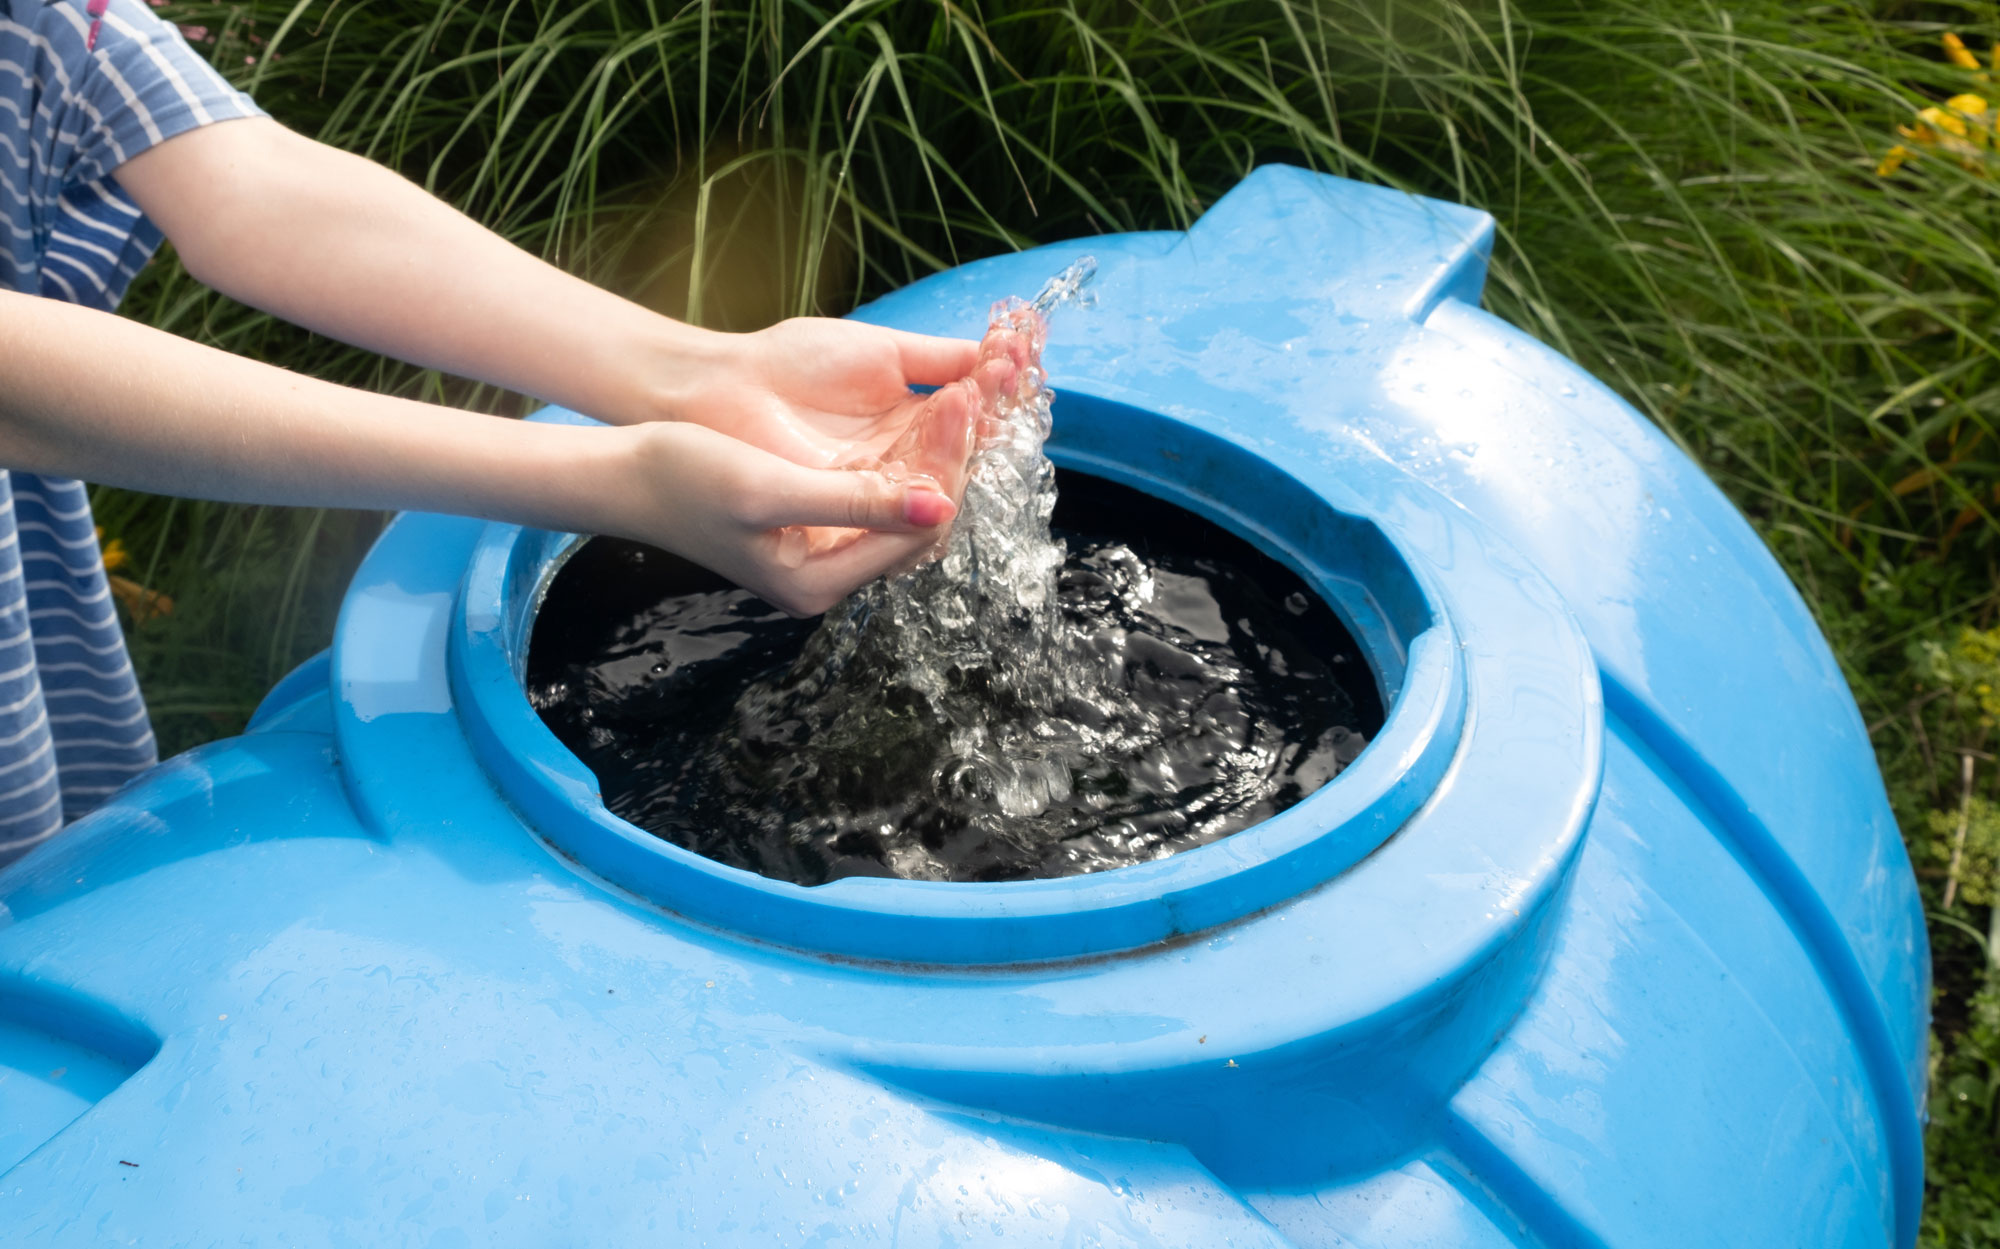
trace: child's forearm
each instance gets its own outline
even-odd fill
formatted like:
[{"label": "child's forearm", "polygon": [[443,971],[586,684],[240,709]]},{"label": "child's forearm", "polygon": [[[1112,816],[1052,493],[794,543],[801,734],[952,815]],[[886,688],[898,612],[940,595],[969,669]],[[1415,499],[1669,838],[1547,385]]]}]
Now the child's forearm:
[{"label": "child's forearm", "polygon": [[977,344],[843,321],[804,317],[752,334],[716,334],[681,324],[578,280],[510,245],[401,177],[369,161],[303,138],[265,119],[222,122],[181,134],[129,160],[115,176],[173,241],[195,276],[246,302],[340,340],[546,399],[616,425],[692,420],[805,466],[861,461],[897,441],[922,403],[911,387],[940,387],[968,376],[979,357]]},{"label": "child's forearm", "polygon": [[0,292],[0,465],[147,490],[233,501],[450,511],[574,530],[612,529],[596,506],[604,481],[618,477],[619,430],[575,429],[514,422],[339,387],[215,351],[123,319],[32,296]]},{"label": "child's forearm", "polygon": [[727,355],[732,338],[673,322],[560,271],[499,238],[394,173],[370,161],[303,138],[267,120],[251,119],[198,128],[132,159],[116,176],[172,241],[193,275],[226,294],[325,335],[423,365],[501,385],[618,423],[682,415],[683,390]]}]

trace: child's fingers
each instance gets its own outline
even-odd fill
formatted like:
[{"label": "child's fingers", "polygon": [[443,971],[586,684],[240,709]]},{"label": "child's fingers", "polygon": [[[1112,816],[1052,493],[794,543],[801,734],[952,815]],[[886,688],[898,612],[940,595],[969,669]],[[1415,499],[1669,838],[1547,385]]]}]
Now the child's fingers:
[{"label": "child's fingers", "polygon": [[970,372],[979,358],[980,344],[974,340],[938,337],[899,331],[887,331],[895,337],[906,384],[941,386],[964,377]]},{"label": "child's fingers", "polygon": [[982,360],[975,370],[971,379],[978,390],[983,409],[991,410],[1000,395],[1012,389],[1020,367],[1011,357],[1003,355]]},{"label": "child's fingers", "polygon": [[997,391],[987,390],[976,372],[973,379],[948,386],[929,396],[902,436],[884,454],[883,460],[904,465],[938,484],[943,493],[955,497],[962,492],[967,463],[972,451],[973,422],[982,402],[989,402]]},{"label": "child's fingers", "polygon": [[931,481],[892,482],[880,472],[786,467],[768,487],[760,490],[739,509],[739,518],[756,530],[792,526],[813,526],[892,531],[931,530],[955,517],[957,505]]}]

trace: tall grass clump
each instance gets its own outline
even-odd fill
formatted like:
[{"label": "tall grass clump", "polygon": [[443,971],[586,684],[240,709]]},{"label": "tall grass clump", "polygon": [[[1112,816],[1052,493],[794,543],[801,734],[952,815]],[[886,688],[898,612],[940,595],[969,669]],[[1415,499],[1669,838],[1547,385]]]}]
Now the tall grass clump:
[{"label": "tall grass clump", "polygon": [[[392,165],[527,248],[668,313],[738,329],[796,313],[834,312],[950,264],[1043,241],[1102,231],[1184,227],[1259,162],[1286,161],[1478,205],[1500,222],[1488,306],[1602,375],[1695,456],[1751,516],[1819,614],[1863,705],[1931,906],[1940,988],[1926,1244],[2000,1244],[2000,1009],[1991,961],[2000,797],[1990,692],[2000,686],[1994,563],[2000,531],[2000,326],[2000,170],[1987,147],[1929,151],[1886,178],[1875,167],[1920,109],[1990,86],[1942,50],[1954,30],[1981,54],[2000,31],[2000,5],[1671,0],[1212,0],[981,5],[968,0],[663,4],[660,0],[251,0],[169,5],[225,70],[293,128]],[[326,638],[328,610],[369,522],[165,503],[105,492],[99,507],[130,550],[160,553],[144,571],[181,606],[134,632],[139,661],[162,711],[184,711],[176,743],[234,723],[257,687]],[[150,269],[126,311],[166,328],[338,381],[518,413],[523,401],[342,349],[205,293],[169,262]]]}]

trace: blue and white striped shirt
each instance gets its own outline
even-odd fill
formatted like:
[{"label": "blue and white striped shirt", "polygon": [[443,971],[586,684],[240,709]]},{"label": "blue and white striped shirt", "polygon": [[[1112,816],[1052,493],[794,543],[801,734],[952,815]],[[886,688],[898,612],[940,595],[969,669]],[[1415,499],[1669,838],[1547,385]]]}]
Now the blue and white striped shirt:
[{"label": "blue and white striped shirt", "polygon": [[[162,238],[115,181],[115,169],[136,154],[201,124],[262,114],[248,98],[231,87],[141,0],[110,0],[92,49],[86,0],[0,0],[0,287],[110,311]],[[156,760],[155,742],[112,602],[84,485],[78,481],[0,470],[0,864],[47,838]]]}]

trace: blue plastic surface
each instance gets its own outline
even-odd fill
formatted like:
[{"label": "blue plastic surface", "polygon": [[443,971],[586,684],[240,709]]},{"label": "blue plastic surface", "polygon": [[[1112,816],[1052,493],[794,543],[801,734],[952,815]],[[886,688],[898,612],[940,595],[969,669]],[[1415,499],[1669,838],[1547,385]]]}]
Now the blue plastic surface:
[{"label": "blue plastic surface", "polygon": [[280,684],[246,736],[174,759],[0,877],[0,1169],[0,1244],[1383,1246],[1910,1245],[1918,1208],[1928,958],[1914,885],[1854,705],[1809,615],[1759,540],[1690,462],[1580,369],[1477,309],[1492,222],[1479,212],[1276,166],[1258,171],[1185,234],[1112,236],[974,264],[914,285],[857,315],[917,330],[977,334],[992,299],[1030,290],[1078,254],[1099,257],[1098,307],[1063,312],[1049,349],[1059,462],[1167,497],[1244,535],[1303,575],[1356,631],[1392,704],[1385,730],[1335,783],[1267,824],[1158,863],[1068,880],[979,885],[852,879],[806,890],[721,867],[640,833],[604,810],[591,776],[532,715],[518,677],[535,606],[572,538],[426,515],[398,519],[354,580],[331,653]]}]

